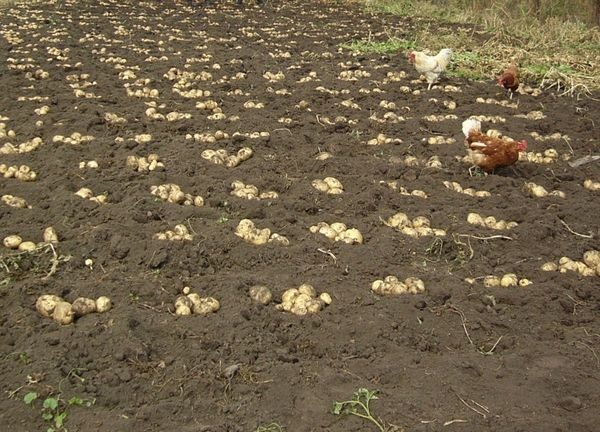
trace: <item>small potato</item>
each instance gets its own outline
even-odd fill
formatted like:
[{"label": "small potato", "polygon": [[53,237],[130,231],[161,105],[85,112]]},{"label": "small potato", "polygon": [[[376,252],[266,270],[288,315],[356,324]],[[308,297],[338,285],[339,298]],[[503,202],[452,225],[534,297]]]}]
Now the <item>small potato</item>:
[{"label": "small potato", "polygon": [[[191,308],[197,305],[201,305],[202,301],[202,299],[200,295],[196,293],[188,293],[187,295],[186,293],[187,299],[191,302],[188,302],[182,299],[180,303],[185,305]],[[177,306],[177,300],[176,302],[176,308]]]},{"label": "small potato", "polygon": [[201,298],[201,304],[197,306],[195,304],[192,310],[194,314],[200,314],[205,315],[214,312],[218,311],[220,308],[220,303],[215,299],[211,297]]},{"label": "small potato", "polygon": [[503,275],[500,281],[500,286],[505,287],[516,286],[518,282],[518,277],[514,274],[506,274],[504,275]]},{"label": "small potato", "polygon": [[414,228],[410,227],[405,227],[401,229],[401,232],[404,234],[414,238],[418,238],[419,236],[419,234]]},{"label": "small potato", "polygon": [[95,300],[88,298],[80,297],[75,300],[72,304],[72,309],[76,317],[84,316],[91,313],[96,312],[96,304]]},{"label": "small potato", "polygon": [[600,251],[594,250],[590,250],[585,252],[583,256],[583,260],[585,264],[592,268],[596,268],[600,263]]},{"label": "small potato", "polygon": [[324,292],[319,295],[319,299],[326,305],[330,305],[332,303],[332,299],[329,293]]},{"label": "small potato", "polygon": [[18,247],[18,250],[23,251],[32,251],[36,249],[37,247],[37,245],[33,242],[29,241],[25,241],[21,243],[20,243]]},{"label": "small potato", "polygon": [[308,296],[313,298],[316,297],[316,292],[315,288],[311,285],[306,283],[301,285],[298,289],[299,294],[304,294]]},{"label": "small potato", "polygon": [[430,227],[431,223],[429,219],[423,216],[418,216],[412,220],[412,224],[413,228]]},{"label": "small potato", "polygon": [[523,287],[531,285],[532,283],[529,279],[523,278],[518,281],[518,285],[521,287]]},{"label": "small potato", "polygon": [[282,303],[293,303],[300,293],[297,288],[292,288],[285,291],[282,296]]},{"label": "small potato", "polygon": [[411,221],[405,213],[398,213],[388,218],[387,222],[390,226],[394,227],[398,227],[400,228],[411,225]]},{"label": "small potato", "polygon": [[308,301],[305,305],[308,313],[317,313],[322,310],[323,306],[323,304],[320,300],[315,299]]},{"label": "small potato", "polygon": [[97,312],[102,313],[106,312],[112,308],[112,302],[110,298],[105,296],[100,296],[100,297],[96,299],[96,308]]},{"label": "small potato", "polygon": [[190,307],[183,305],[178,305],[180,306],[176,307],[175,314],[179,316],[188,316],[192,315],[192,310]]},{"label": "small potato", "polygon": [[54,295],[42,295],[37,299],[36,304],[36,310],[42,315],[47,317],[51,317],[57,304],[64,301],[61,297]]},{"label": "small potato", "polygon": [[6,247],[10,249],[17,249],[19,246],[23,241],[21,237],[17,235],[9,235],[3,239],[3,245]]},{"label": "small potato", "polygon": [[90,198],[93,196],[93,192],[88,188],[80,188],[75,194],[81,197],[82,198]]},{"label": "small potato", "polygon": [[483,219],[479,214],[475,213],[469,213],[467,218],[467,222],[471,224],[478,225],[482,225],[484,224],[484,220]]},{"label": "small potato", "polygon": [[337,234],[341,233],[347,230],[347,226],[344,224],[340,222],[334,222],[336,223],[332,223],[330,226]]},{"label": "small potato", "polygon": [[306,308],[306,304],[294,304],[290,310],[293,314],[301,316],[305,315],[308,313],[308,309]]},{"label": "small potato", "polygon": [[404,283],[407,287],[409,293],[416,294],[425,290],[425,286],[422,280],[414,277],[408,277],[404,282]]},{"label": "small potato", "polygon": [[269,304],[272,300],[272,294],[270,290],[265,286],[258,285],[250,287],[249,292],[251,298],[255,301],[264,305]]},{"label": "small potato", "polygon": [[401,282],[397,282],[397,283],[392,284],[389,286],[389,290],[388,294],[395,295],[401,295],[411,291],[410,290],[409,288],[405,283]]},{"label": "small potato", "polygon": [[190,296],[179,296],[176,300],[174,305],[176,309],[182,306],[186,306],[186,307],[190,308],[194,305],[192,301],[189,297]]},{"label": "small potato", "polygon": [[312,186],[316,189],[321,192],[326,192],[330,189],[328,185],[323,180],[317,179],[312,182]]},{"label": "small potato", "polygon": [[67,325],[73,323],[75,316],[75,314],[70,303],[62,301],[57,302],[52,314],[52,318],[57,322],[62,325]]},{"label": "small potato", "polygon": [[487,287],[496,287],[500,285],[501,279],[496,276],[486,276],[484,279],[484,286]]},{"label": "small potato", "polygon": [[52,227],[48,227],[44,230],[43,235],[43,239],[45,243],[49,243],[54,244],[58,243],[58,236],[55,229]]},{"label": "small potato", "polygon": [[556,271],[558,270],[558,266],[556,263],[552,262],[546,262],[548,263],[544,263],[541,267],[541,270],[544,271],[548,272],[552,271]]}]

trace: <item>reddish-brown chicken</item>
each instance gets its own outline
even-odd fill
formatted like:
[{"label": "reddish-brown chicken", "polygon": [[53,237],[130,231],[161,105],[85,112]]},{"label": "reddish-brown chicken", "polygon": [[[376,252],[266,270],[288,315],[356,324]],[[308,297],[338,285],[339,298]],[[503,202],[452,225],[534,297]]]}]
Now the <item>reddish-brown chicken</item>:
[{"label": "reddish-brown chicken", "polygon": [[528,146],[527,141],[523,140],[518,142],[485,134],[481,132],[481,122],[474,119],[468,119],[463,122],[463,132],[466,138],[465,143],[472,163],[488,173],[492,173],[498,168],[512,165],[518,161],[520,152],[526,151]]},{"label": "reddish-brown chicken", "polygon": [[498,85],[505,88],[508,92],[511,100],[513,95],[513,94],[518,88],[520,84],[519,77],[519,71],[518,67],[514,64],[513,64],[508,67],[500,77],[498,77]]}]

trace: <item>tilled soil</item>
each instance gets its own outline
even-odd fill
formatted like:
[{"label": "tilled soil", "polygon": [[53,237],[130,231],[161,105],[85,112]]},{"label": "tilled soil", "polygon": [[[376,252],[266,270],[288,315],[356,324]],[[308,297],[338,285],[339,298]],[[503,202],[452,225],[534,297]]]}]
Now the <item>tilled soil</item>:
[{"label": "tilled soil", "polygon": [[[598,162],[572,167],[569,163],[598,151],[598,101],[523,92],[511,100],[492,82],[474,82],[445,78],[429,92],[402,52],[390,56],[354,54],[339,47],[356,39],[385,41],[390,33],[407,37],[419,22],[366,14],[342,2],[270,1],[262,9],[249,2],[241,9],[226,1],[211,7],[183,2],[58,1],[14,7],[0,18],[0,112],[6,133],[0,133],[0,162],[9,166],[27,165],[38,175],[34,182],[0,177],[0,194],[24,198],[31,208],[15,208],[0,202],[0,236],[16,235],[41,243],[43,229],[52,225],[60,237],[57,245],[19,254],[3,247],[0,271],[0,372],[2,387],[0,422],[15,431],[47,430],[40,409],[46,395],[95,401],[91,407],[66,406],[69,431],[251,431],[275,423],[289,431],[365,431],[377,428],[359,417],[332,415],[333,402],[347,400],[359,387],[379,391],[371,410],[392,429],[411,431],[596,431],[600,420],[600,306],[599,277],[540,269],[544,263],[566,256],[580,261],[585,251],[598,249],[599,192],[583,188],[584,180],[600,181]],[[545,164],[525,160],[487,176],[469,173],[460,123],[472,115],[486,116],[482,124],[516,139],[527,139],[534,154],[554,148],[559,156]],[[43,293],[66,298],[110,296],[114,306],[109,312],[86,315],[65,327],[37,313],[34,302]],[[332,296],[332,303],[318,313],[299,316],[275,308],[285,290],[306,283]],[[221,310],[209,315],[176,316],[173,303],[185,287],[220,301]],[[397,212],[426,217],[447,235],[413,238],[383,223]],[[372,283],[389,275],[421,278],[424,292],[381,297],[371,291]],[[242,218],[287,237],[290,244],[249,245],[233,233]],[[338,243],[308,229],[320,222],[341,222],[362,232],[363,244]],[[203,207],[170,204],[151,194],[150,187],[168,183],[204,200]],[[206,149],[235,151],[249,146],[254,156],[232,168],[201,158]],[[231,195],[231,183],[237,180],[280,195],[276,198],[249,200]],[[126,166],[127,156],[146,156],[156,152],[166,169],[139,173]],[[511,273],[533,282],[528,286],[487,287],[482,277]],[[519,223],[511,230],[496,230],[467,223],[468,213]],[[185,242],[154,239],[154,235],[183,223],[194,238]],[[344,184],[342,194],[330,195],[313,188],[312,181],[332,176]],[[275,301],[263,307],[247,294],[252,285],[266,285]],[[524,189],[528,181],[565,196],[533,197]],[[492,194],[488,197],[475,197],[446,188],[444,181]],[[74,194],[82,187],[109,197],[104,205]],[[13,147],[38,137],[43,142],[31,152],[11,153]],[[159,114],[186,113],[192,117],[173,121],[148,117],[149,107]],[[77,132],[94,138],[78,145],[54,140]],[[229,137],[211,144],[192,137],[219,130]],[[207,100],[215,101],[224,116],[196,107]],[[380,134],[397,141],[379,145],[366,144]],[[35,390],[40,398],[28,407],[22,397]],[[211,92],[195,98],[180,94],[193,89]],[[196,73],[197,81],[180,81],[183,71]],[[106,120],[107,112],[123,118],[122,124]],[[443,144],[427,144],[431,137],[451,139]],[[99,168],[80,168],[80,163],[94,160]],[[142,133],[151,135],[150,142],[135,142]],[[437,156],[442,167],[431,167],[432,156]],[[409,194],[421,189],[428,198]],[[34,112],[46,104],[48,114]]]}]

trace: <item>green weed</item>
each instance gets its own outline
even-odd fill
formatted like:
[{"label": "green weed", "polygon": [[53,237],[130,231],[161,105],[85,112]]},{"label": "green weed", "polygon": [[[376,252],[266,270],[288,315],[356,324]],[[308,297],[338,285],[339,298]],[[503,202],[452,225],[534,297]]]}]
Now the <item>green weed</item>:
[{"label": "green weed", "polygon": [[352,399],[350,400],[340,402],[336,401],[333,407],[333,414],[338,415],[353,415],[371,422],[382,432],[386,432],[386,429],[381,422],[376,419],[371,412],[370,403],[373,400],[377,400],[376,391],[371,391],[365,388],[359,388],[353,395]]},{"label": "green weed", "polygon": [[[62,399],[60,393],[59,395],[46,397],[41,403],[41,417],[50,424],[46,432],[67,432],[65,425],[68,415],[67,409],[71,406],[90,407],[94,405],[95,400],[83,399],[79,397],[73,397],[66,401]],[[23,401],[27,405],[34,405],[39,398],[38,392],[30,392],[24,395]]]}]

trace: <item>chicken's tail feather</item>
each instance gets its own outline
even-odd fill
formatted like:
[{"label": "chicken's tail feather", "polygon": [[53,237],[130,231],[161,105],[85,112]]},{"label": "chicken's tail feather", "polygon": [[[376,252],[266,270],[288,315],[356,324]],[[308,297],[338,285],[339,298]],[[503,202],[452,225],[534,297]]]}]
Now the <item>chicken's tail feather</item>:
[{"label": "chicken's tail feather", "polygon": [[469,136],[471,132],[481,132],[481,122],[478,120],[470,118],[470,119],[465,120],[462,125],[462,130],[466,138]]}]

